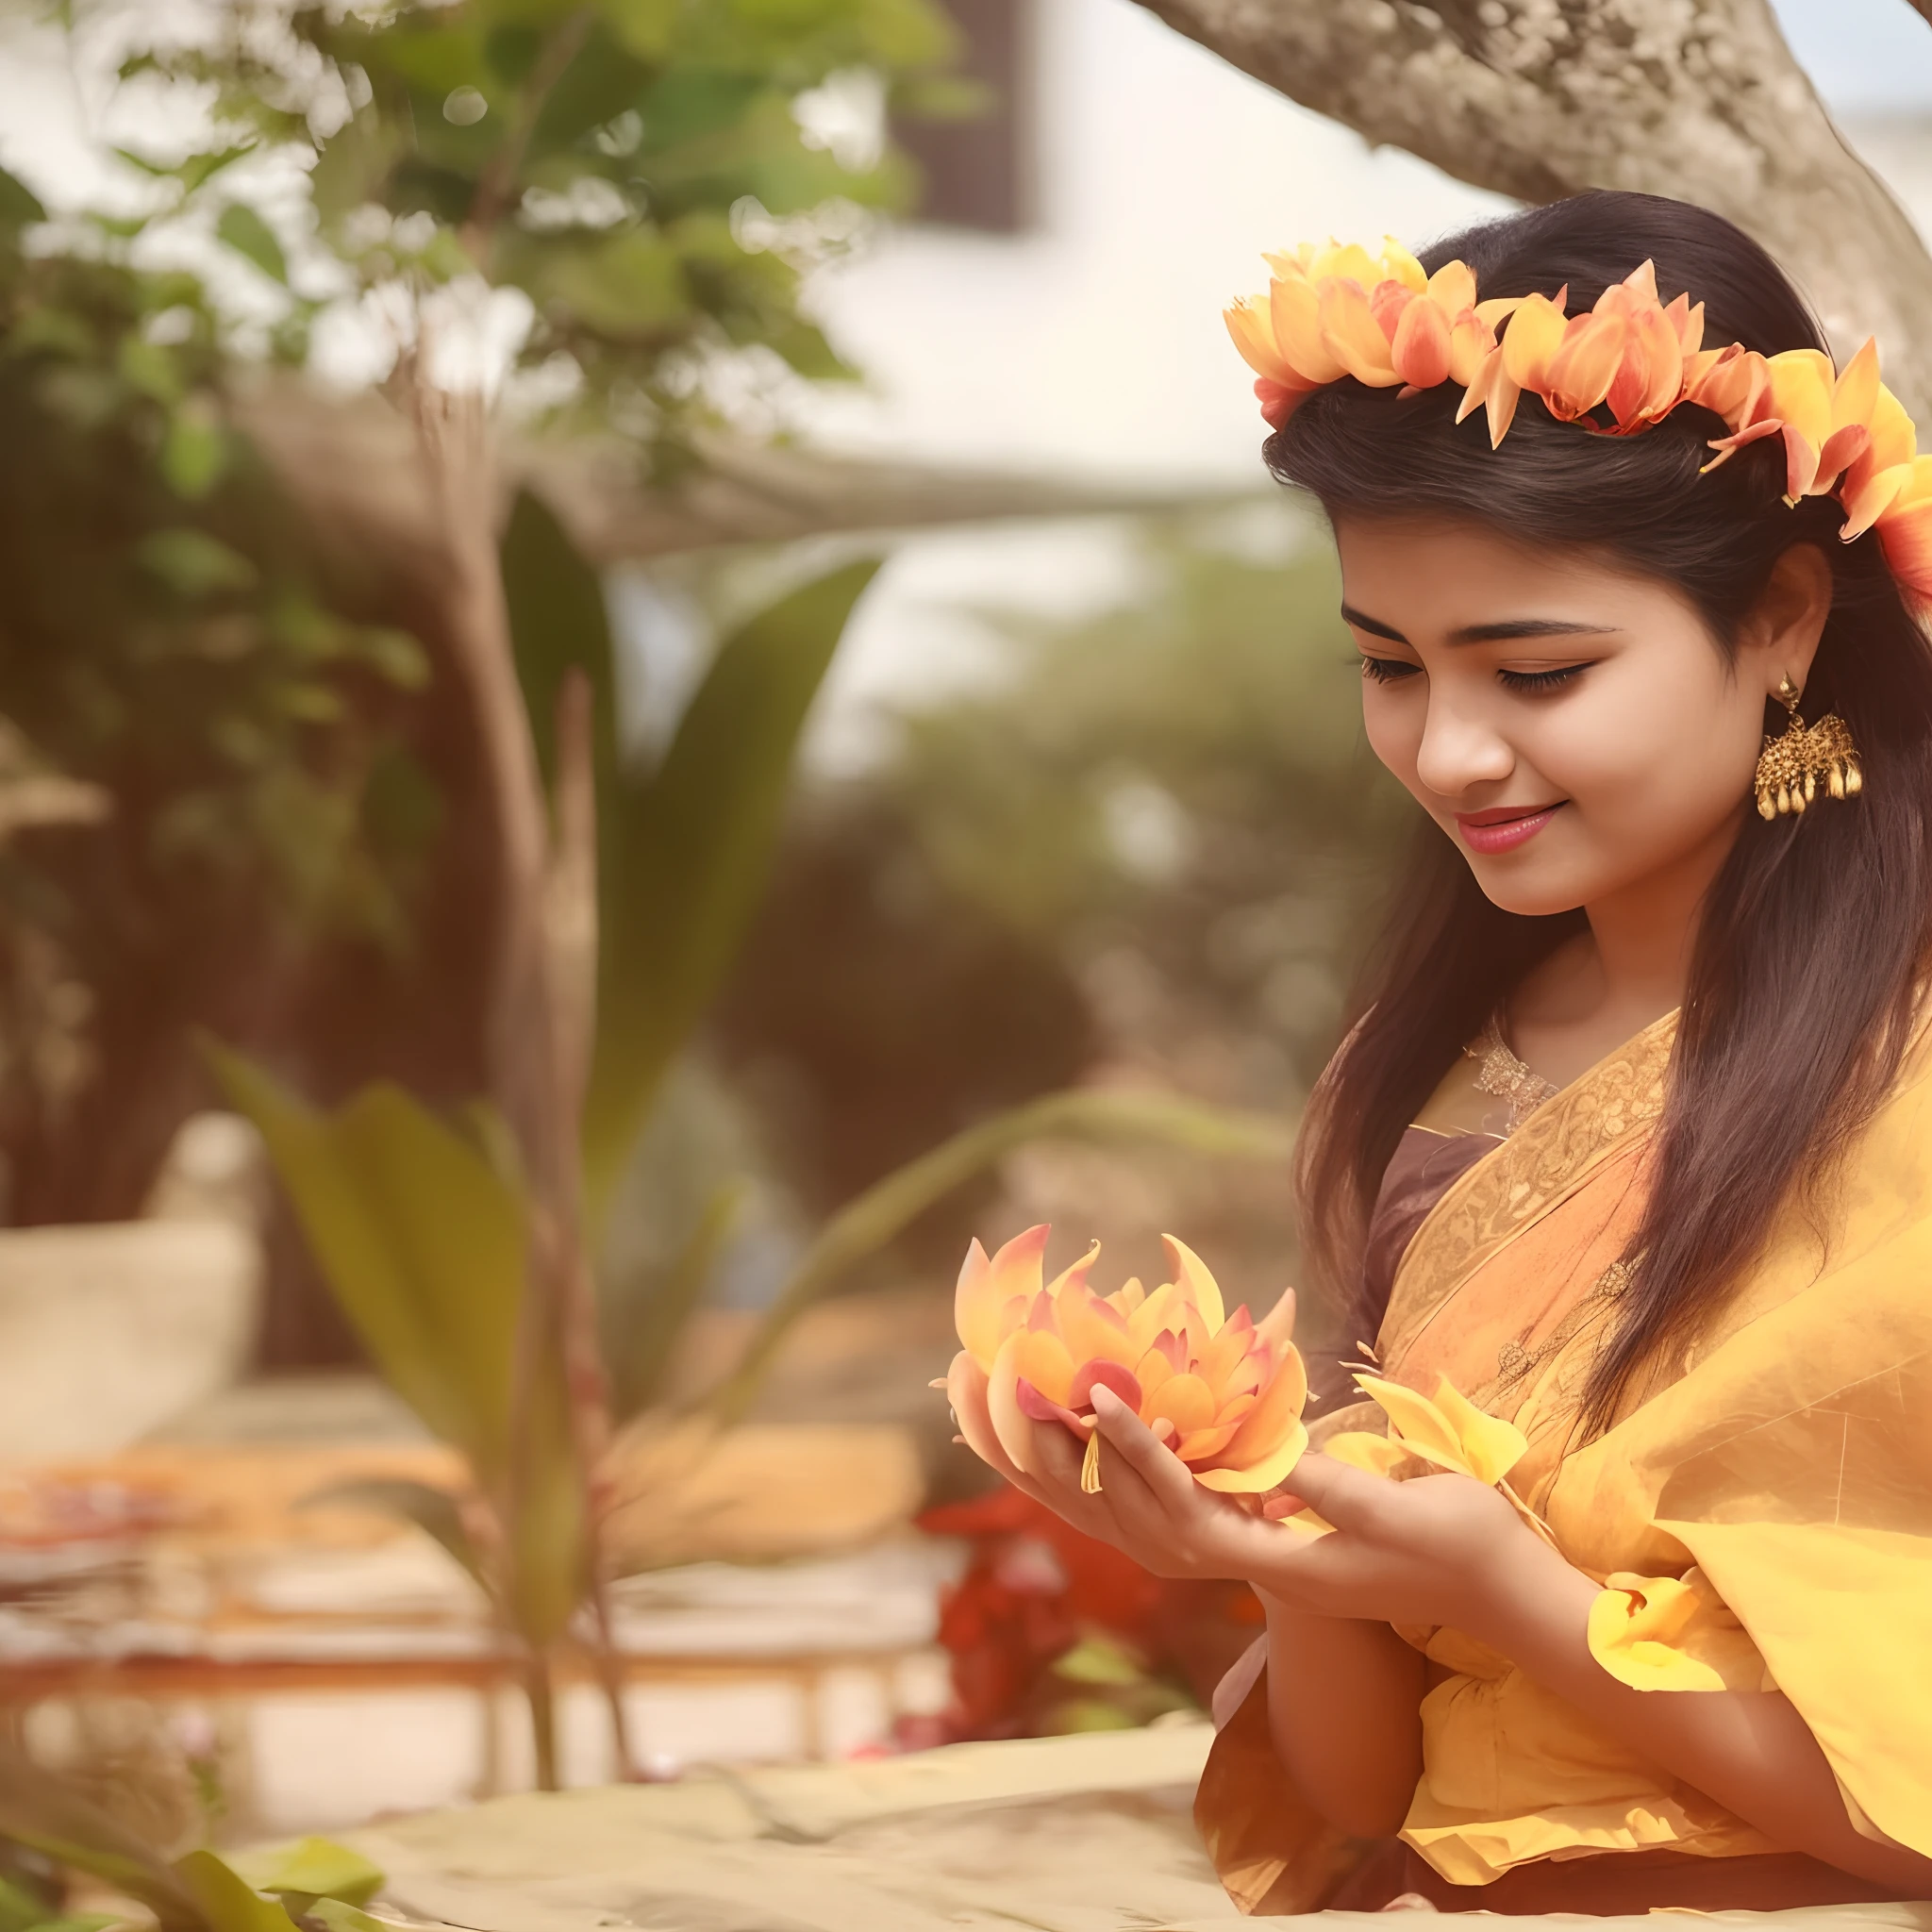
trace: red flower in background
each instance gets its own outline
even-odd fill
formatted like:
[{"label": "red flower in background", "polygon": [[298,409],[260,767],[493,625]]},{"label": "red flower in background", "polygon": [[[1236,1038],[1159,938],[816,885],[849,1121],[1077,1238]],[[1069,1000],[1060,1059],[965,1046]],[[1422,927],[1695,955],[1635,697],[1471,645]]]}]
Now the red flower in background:
[{"label": "red flower in background", "polygon": [[[942,1602],[939,1639],[951,1655],[955,1705],[946,1728],[953,1739],[1011,1737],[1062,1727],[1074,1685],[1053,1668],[1085,1639],[1108,1639],[1144,1671],[1158,1707],[1186,1702],[1180,1685],[1203,1704],[1222,1673],[1260,1627],[1260,1606],[1244,1585],[1180,1583],[1158,1579],[1113,1548],[1084,1535],[1017,1490],[1005,1486],[976,1499],[929,1509],[918,1521],[926,1533],[965,1539],[973,1545],[968,1569]],[[1132,1722],[1136,1698],[1122,1702],[1120,1723]]]}]

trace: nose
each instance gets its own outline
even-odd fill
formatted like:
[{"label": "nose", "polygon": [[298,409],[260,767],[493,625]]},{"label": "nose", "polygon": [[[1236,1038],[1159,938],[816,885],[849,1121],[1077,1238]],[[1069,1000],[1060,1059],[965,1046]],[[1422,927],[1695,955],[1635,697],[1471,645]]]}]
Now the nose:
[{"label": "nose", "polygon": [[1427,708],[1415,767],[1421,783],[1439,797],[1452,801],[1462,799],[1477,788],[1498,784],[1510,777],[1516,761],[1514,750],[1484,714],[1484,708],[1457,689],[1459,679],[1431,679]]}]

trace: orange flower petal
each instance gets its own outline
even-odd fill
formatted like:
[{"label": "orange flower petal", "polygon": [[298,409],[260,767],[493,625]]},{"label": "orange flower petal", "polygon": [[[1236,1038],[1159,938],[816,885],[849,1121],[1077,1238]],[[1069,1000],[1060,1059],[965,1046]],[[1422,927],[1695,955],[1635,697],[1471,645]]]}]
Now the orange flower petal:
[{"label": "orange flower petal", "polygon": [[1172,1423],[1183,1436],[1213,1424],[1217,1407],[1213,1392],[1198,1375],[1190,1371],[1173,1375],[1158,1391],[1158,1413]]},{"label": "orange flower petal", "polygon": [[1459,258],[1449,261],[1428,277],[1426,289],[1429,299],[1452,322],[1474,306],[1476,299],[1476,283],[1473,271]]},{"label": "orange flower petal", "polygon": [[1204,1461],[1224,1450],[1236,1433],[1237,1424],[1232,1423],[1217,1423],[1207,1427],[1183,1434],[1174,1446],[1175,1455],[1184,1462]]},{"label": "orange flower petal", "polygon": [[1319,302],[1321,339],[1325,348],[1348,374],[1371,387],[1392,387],[1401,380],[1391,361],[1389,341],[1372,312],[1364,288],[1353,281],[1331,280],[1321,284]]},{"label": "orange flower petal", "polygon": [[1020,1472],[998,1441],[988,1408],[988,1373],[963,1349],[955,1357],[947,1380],[947,1398],[960,1434],[973,1453],[1010,1482]]},{"label": "orange flower petal", "polygon": [[1560,343],[1549,358],[1544,382],[1537,386],[1553,414],[1570,421],[1603,403],[1623,361],[1630,338],[1630,324],[1623,317],[1594,313],[1571,320]]},{"label": "orange flower petal", "polygon": [[1869,425],[1876,408],[1880,387],[1879,359],[1875,339],[1869,338],[1836,379],[1831,396],[1831,422],[1834,431],[1854,425]]},{"label": "orange flower petal", "polygon": [[1224,1493],[1259,1494],[1286,1481],[1307,1449],[1308,1441],[1306,1426],[1297,1419],[1273,1447],[1253,1463],[1237,1460],[1240,1436],[1220,1455],[1214,1467],[1195,1470],[1195,1479],[1205,1487]]},{"label": "orange flower petal", "polygon": [[1511,316],[1501,339],[1502,367],[1516,387],[1543,392],[1547,381],[1550,361],[1563,343],[1567,325],[1561,308],[1538,293],[1524,298]]},{"label": "orange flower petal", "polygon": [[1050,1230],[1044,1224],[1029,1229],[1004,1244],[991,1261],[976,1240],[972,1242],[956,1286],[955,1309],[957,1330],[962,1344],[984,1370],[990,1369],[1003,1336],[1024,1319],[1025,1306],[1040,1290],[1042,1256]]},{"label": "orange flower petal", "polygon": [[1925,499],[1883,514],[1876,523],[1888,565],[1902,587],[1920,599],[1932,598],[1932,499]]},{"label": "orange flower petal", "polygon": [[1175,1237],[1164,1235],[1161,1240],[1173,1272],[1173,1285],[1200,1313],[1208,1337],[1219,1332],[1225,1320],[1223,1298],[1214,1277],[1197,1255]]},{"label": "orange flower petal", "polygon": [[1087,1278],[1101,1253],[1101,1243],[1094,1240],[1086,1254],[1047,1285],[1046,1291],[1050,1296],[1058,1296],[1073,1287],[1085,1291]]},{"label": "orange flower petal", "polygon": [[1263,377],[1280,383],[1289,380],[1293,373],[1276,341],[1268,309],[1250,298],[1241,298],[1224,311],[1224,322],[1237,349],[1251,368]]},{"label": "orange flower petal", "polygon": [[1320,296],[1314,285],[1303,278],[1274,280],[1270,289],[1270,315],[1274,341],[1292,376],[1315,385],[1332,382],[1346,373],[1344,364],[1329,350],[1322,335]]},{"label": "orange flower petal", "polygon": [[1417,298],[1410,301],[1398,321],[1391,344],[1391,361],[1405,382],[1423,389],[1435,387],[1448,378],[1451,367],[1451,328],[1449,320],[1431,299]]},{"label": "orange flower petal", "polygon": [[[1016,1337],[1011,1365],[1015,1377],[1028,1382],[1051,1402],[1069,1407],[1075,1363],[1062,1338],[1048,1330],[1027,1330]],[[1007,1359],[1004,1347],[1000,1359]]]}]

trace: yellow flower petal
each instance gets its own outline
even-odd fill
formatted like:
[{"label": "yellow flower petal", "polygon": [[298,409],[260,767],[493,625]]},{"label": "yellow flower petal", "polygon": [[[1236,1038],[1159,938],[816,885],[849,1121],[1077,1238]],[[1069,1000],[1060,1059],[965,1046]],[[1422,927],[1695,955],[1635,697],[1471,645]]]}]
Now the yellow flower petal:
[{"label": "yellow flower petal", "polygon": [[1655,1578],[1621,1573],[1612,1574],[1591,1606],[1587,1627],[1588,1647],[1604,1671],[1619,1681],[1640,1690],[1758,1690],[1775,1688],[1757,1645],[1694,1567],[1682,1578]]},{"label": "yellow flower petal", "polygon": [[1500,1482],[1527,1451],[1527,1441],[1513,1424],[1477,1408],[1445,1378],[1440,1378],[1434,1405],[1453,1427],[1470,1474],[1488,1486]]},{"label": "yellow flower petal", "polygon": [[978,1241],[973,1241],[957,1282],[955,1301],[956,1329],[961,1342],[984,1370],[990,1370],[1002,1339],[1024,1321],[1025,1308],[1040,1291],[1048,1227],[1043,1224],[1030,1228],[1003,1245],[990,1262]]},{"label": "yellow flower petal", "polygon": [[1329,280],[1320,284],[1319,313],[1322,343],[1352,376],[1371,387],[1391,387],[1401,381],[1391,359],[1390,341],[1374,315],[1367,291],[1352,280]]},{"label": "yellow flower petal", "polygon": [[1298,1420],[1274,1448],[1259,1459],[1241,1467],[1229,1466],[1225,1461],[1213,1468],[1195,1471],[1195,1478],[1202,1486],[1224,1493],[1257,1494],[1274,1488],[1287,1480],[1307,1447],[1307,1431]]},{"label": "yellow flower petal", "polygon": [[1208,1336],[1218,1333],[1225,1319],[1223,1297],[1214,1277],[1197,1255],[1177,1238],[1164,1234],[1162,1241],[1173,1273],[1173,1285],[1199,1310]]}]

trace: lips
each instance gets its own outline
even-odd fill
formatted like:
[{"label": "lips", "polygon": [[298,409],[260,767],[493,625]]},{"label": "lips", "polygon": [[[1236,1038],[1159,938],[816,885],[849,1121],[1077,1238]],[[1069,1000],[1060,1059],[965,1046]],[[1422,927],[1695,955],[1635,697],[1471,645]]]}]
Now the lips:
[{"label": "lips", "polygon": [[1464,841],[1474,852],[1491,855],[1514,849],[1538,835],[1567,801],[1559,800],[1548,805],[1528,808],[1509,807],[1495,808],[1477,812],[1454,814]]}]

